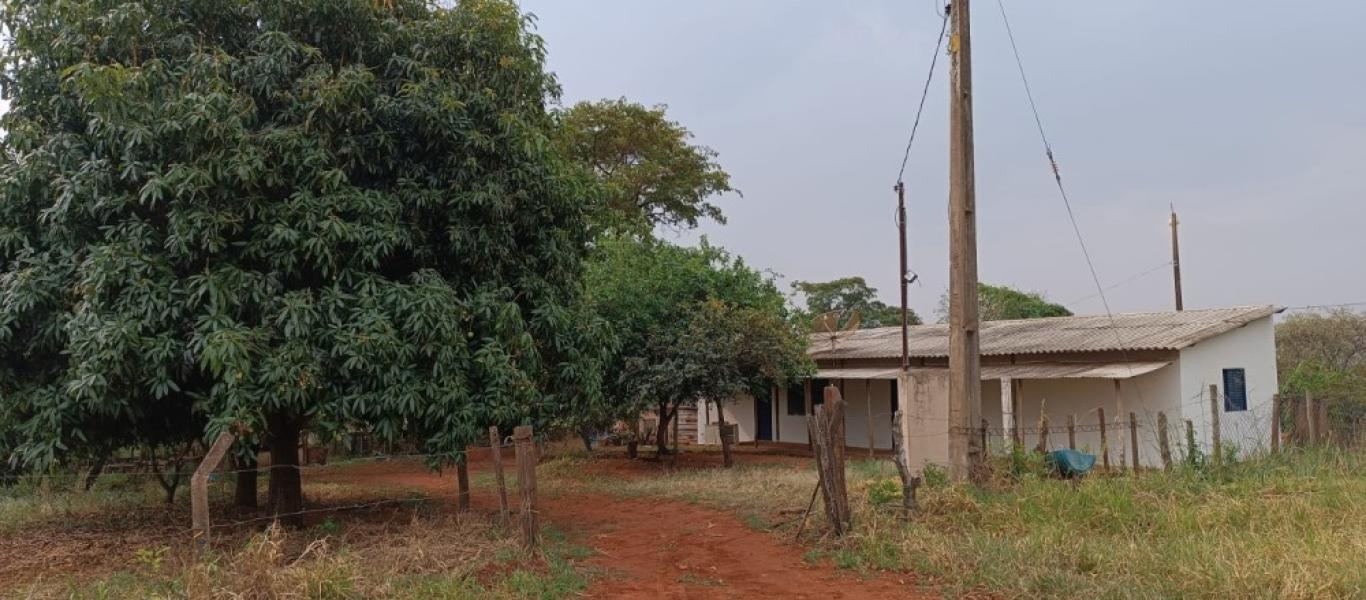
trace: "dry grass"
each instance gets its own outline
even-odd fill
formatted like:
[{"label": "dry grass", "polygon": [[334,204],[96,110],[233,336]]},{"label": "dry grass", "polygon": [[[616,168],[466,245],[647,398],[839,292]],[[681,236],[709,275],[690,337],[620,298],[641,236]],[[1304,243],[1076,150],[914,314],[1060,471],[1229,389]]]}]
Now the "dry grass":
[{"label": "dry grass", "polygon": [[[1090,478],[1075,485],[1043,477],[1029,469],[1008,472],[1005,464],[992,484],[982,488],[935,482],[922,489],[920,516],[905,523],[894,512],[895,471],[887,461],[852,461],[848,475],[856,522],[854,533],[841,541],[820,541],[809,556],[852,569],[909,571],[932,578],[949,597],[980,593],[1009,598],[1366,598],[1366,456],[1325,450],[1291,453],[1212,470],[1194,469],[1147,473],[1139,477]],[[594,477],[581,461],[563,460],[543,480],[549,488],[582,486],[598,492],[665,497],[731,509],[752,526],[790,534],[815,482],[814,469],[779,465],[749,465],[730,470],[683,471],[633,479]],[[822,529],[819,504],[811,523]]]}]

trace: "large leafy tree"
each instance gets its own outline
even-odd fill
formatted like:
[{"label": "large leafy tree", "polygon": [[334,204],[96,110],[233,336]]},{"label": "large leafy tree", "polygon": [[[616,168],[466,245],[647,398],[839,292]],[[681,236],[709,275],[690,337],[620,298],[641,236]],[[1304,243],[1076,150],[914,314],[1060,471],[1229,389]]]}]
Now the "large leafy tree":
[{"label": "large leafy tree", "polygon": [[[797,281],[792,284],[792,289],[804,299],[805,308],[800,315],[805,318],[813,318],[825,313],[836,311],[843,313],[839,326],[843,326],[857,313],[859,317],[859,327],[866,328],[901,325],[901,308],[888,305],[877,298],[877,289],[870,287],[863,277],[853,276],[823,282]],[[908,308],[908,322],[913,325],[922,323],[919,316]]]},{"label": "large leafy tree", "polygon": [[[511,0],[464,0],[444,9],[421,0],[171,0],[99,1],[36,0],[6,2],[3,26],[14,36],[4,57],[4,162],[0,166],[0,420],[18,432],[6,452],[18,463],[40,469],[113,435],[151,436],[182,417],[188,434],[205,438],[231,426],[263,438],[279,464],[293,463],[300,429],[309,427],[369,429],[386,438],[412,437],[441,462],[462,460],[464,447],[492,424],[552,423],[597,398],[600,328],[575,309],[596,184],[580,167],[558,157],[548,137],[554,126],[546,107],[558,88],[543,66],[544,50]],[[270,495],[278,513],[294,512],[301,502],[297,470],[273,470]]]},{"label": "large leafy tree", "polygon": [[679,408],[703,401],[728,401],[743,391],[757,392],[805,373],[808,366],[804,337],[788,322],[784,299],[769,275],[748,267],[743,261],[704,241],[698,248],[680,247],[652,239],[618,236],[603,239],[586,275],[593,310],[614,327],[620,345],[608,363],[602,411],[584,414],[596,420],[591,425],[601,427],[616,419],[634,419],[644,409],[653,408],[659,417],[657,439],[664,440]]},{"label": "large leafy tree", "polygon": [[649,107],[622,99],[579,103],[561,113],[557,142],[567,155],[580,161],[599,177],[607,190],[607,201],[594,223],[603,229],[646,236],[657,226],[694,229],[705,218],[725,223],[721,209],[711,202],[714,197],[733,191],[729,176],[716,161],[717,153],[710,148],[692,143],[692,133],[667,117],[663,106]]},{"label": "large leafy tree", "polygon": [[[1062,305],[1050,302],[1039,293],[1021,291],[1004,285],[1000,286],[978,283],[979,318],[984,321],[1026,319],[1050,317],[1071,316],[1072,312]],[[941,298],[936,312],[941,322],[948,322],[948,298],[946,292]]]}]

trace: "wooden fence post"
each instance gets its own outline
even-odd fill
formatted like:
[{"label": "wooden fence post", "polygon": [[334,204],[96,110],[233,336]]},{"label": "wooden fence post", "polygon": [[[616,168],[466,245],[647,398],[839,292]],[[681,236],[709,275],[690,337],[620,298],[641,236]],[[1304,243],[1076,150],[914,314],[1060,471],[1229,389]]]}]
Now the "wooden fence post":
[{"label": "wooden fence post", "polygon": [[1099,430],[1101,441],[1102,467],[1107,473],[1110,469],[1110,464],[1108,452],[1108,443],[1105,414],[1103,407],[1098,407],[1097,411],[1099,426]]},{"label": "wooden fence post", "polygon": [[1209,389],[1209,393],[1211,416],[1211,423],[1212,449],[1213,461],[1216,466],[1221,464],[1222,459],[1221,446],[1221,434],[1220,419],[1221,411],[1219,403],[1218,387],[1214,384],[1210,384]]},{"label": "wooden fence post", "polygon": [[1279,453],[1280,448],[1280,427],[1281,411],[1280,394],[1273,394],[1272,403],[1270,452],[1273,454]]},{"label": "wooden fence post", "polygon": [[1136,415],[1134,412],[1129,412],[1129,425],[1131,441],[1131,451],[1132,455],[1131,462],[1133,473],[1137,474],[1140,466],[1139,453],[1139,442],[1138,437]]},{"label": "wooden fence post", "polygon": [[515,426],[513,435],[518,473],[518,481],[521,504],[521,530],[524,549],[533,550],[538,546],[538,522],[536,504],[536,482],[535,478],[536,456],[532,426]]},{"label": "wooden fence post", "polygon": [[1316,411],[1315,408],[1315,403],[1312,392],[1306,390],[1304,400],[1304,411],[1305,411],[1309,445],[1313,445],[1317,443],[1318,439]]},{"label": "wooden fence post", "polygon": [[980,432],[983,456],[989,456],[988,447],[989,449],[988,440],[989,421],[984,418],[981,421],[981,427]]},{"label": "wooden fence post", "polygon": [[1193,423],[1190,419],[1185,419],[1186,433],[1187,457],[1188,463],[1194,465],[1194,459],[1197,455],[1198,450],[1196,446],[1196,441]]},{"label": "wooden fence post", "polygon": [[234,434],[224,431],[219,434],[212,446],[191,477],[191,491],[193,538],[197,550],[207,548],[210,538],[210,526],[207,483],[209,475],[216,469],[235,439]]},{"label": "wooden fence post", "polygon": [[1049,435],[1049,422],[1046,413],[1041,413],[1039,420],[1039,440],[1037,448],[1037,451],[1041,453],[1047,453],[1049,444],[1048,433]]},{"label": "wooden fence post", "polygon": [[920,483],[920,477],[914,475],[908,460],[908,452],[906,451],[908,440],[904,439],[903,431],[901,425],[902,409],[893,412],[894,424],[892,428],[892,439],[894,463],[897,467],[902,484],[903,502],[903,516],[909,518],[917,509],[916,500],[917,490]]},{"label": "wooden fence post", "polygon": [[490,443],[491,461],[494,469],[500,504],[500,519],[506,524],[509,514],[509,509],[501,451],[502,445],[502,439],[496,426],[490,426],[488,431]]},{"label": "wooden fence post", "polygon": [[1159,447],[1161,460],[1164,470],[1171,470],[1171,457],[1169,440],[1168,435],[1168,423],[1167,418],[1164,412],[1159,412],[1157,425],[1158,429]]},{"label": "wooden fence post", "polygon": [[849,530],[851,520],[845,476],[845,452],[844,403],[838,388],[829,384],[824,390],[824,403],[814,408],[813,431],[813,440],[816,447],[817,461],[827,518],[836,536],[841,536]]},{"label": "wooden fence post", "polygon": [[1075,424],[1075,414],[1069,414],[1067,418],[1068,448],[1074,450],[1076,449]]}]

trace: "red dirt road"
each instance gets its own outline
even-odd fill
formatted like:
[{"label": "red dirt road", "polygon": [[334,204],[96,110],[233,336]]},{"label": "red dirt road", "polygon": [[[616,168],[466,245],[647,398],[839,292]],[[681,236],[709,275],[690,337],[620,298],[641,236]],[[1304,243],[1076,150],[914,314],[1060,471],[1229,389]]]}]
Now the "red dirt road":
[{"label": "red dirt road", "polygon": [[[732,514],[679,502],[624,499],[601,495],[575,493],[541,498],[542,520],[577,535],[597,553],[585,562],[600,572],[584,596],[601,599],[660,598],[680,599],[771,598],[824,599],[937,598],[921,589],[907,576],[884,575],[867,579],[827,565],[810,565],[802,559],[805,548],[745,526]],[[388,465],[383,468],[349,470],[344,479],[426,489],[450,496],[455,488],[451,473],[441,477],[419,469]],[[490,508],[484,494],[474,494],[480,508]],[[623,465],[602,465],[616,474]]]}]

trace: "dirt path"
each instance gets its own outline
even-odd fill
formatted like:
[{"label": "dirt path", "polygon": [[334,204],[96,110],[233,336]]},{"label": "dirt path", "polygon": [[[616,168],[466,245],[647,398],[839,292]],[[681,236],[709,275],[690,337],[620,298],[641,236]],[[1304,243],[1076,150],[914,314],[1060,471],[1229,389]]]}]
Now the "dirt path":
[{"label": "dirt path", "polygon": [[[825,599],[932,598],[908,580],[888,575],[868,579],[824,565],[810,565],[801,558],[806,549],[747,527],[731,514],[674,501],[647,501],[577,493],[541,498],[541,508],[545,521],[578,535],[598,553],[587,562],[602,573],[584,594],[591,598],[654,598],[691,599],[776,597]],[[387,467],[349,470],[345,478],[403,487],[423,488],[448,496],[455,488],[451,473],[442,478],[419,469]],[[476,504],[488,509],[487,500],[476,495]]]}]

